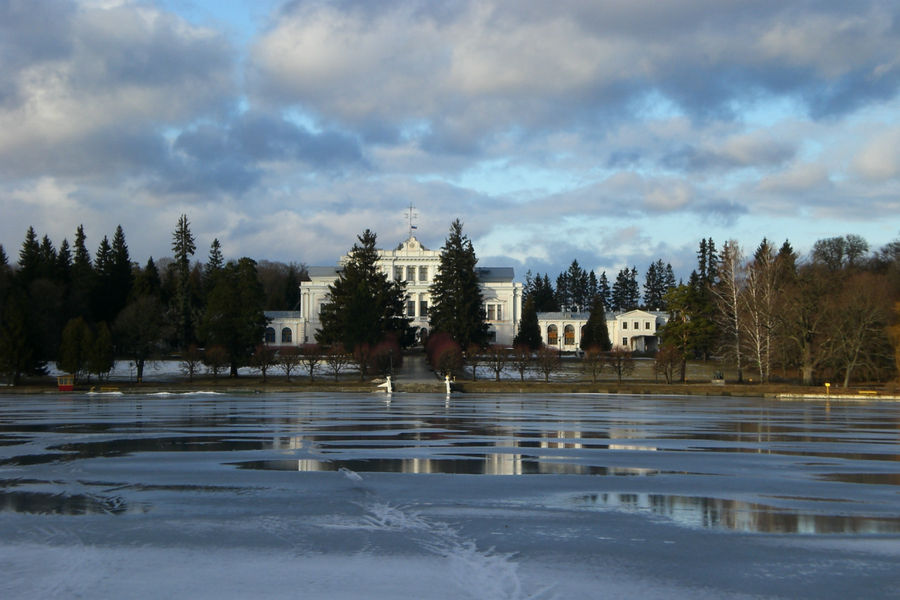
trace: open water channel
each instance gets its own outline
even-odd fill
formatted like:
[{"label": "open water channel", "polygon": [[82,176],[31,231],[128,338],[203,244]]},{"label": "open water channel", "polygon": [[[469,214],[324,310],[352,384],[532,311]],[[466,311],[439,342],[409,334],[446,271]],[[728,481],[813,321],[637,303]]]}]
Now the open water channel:
[{"label": "open water channel", "polygon": [[581,395],[444,396],[433,394],[317,394],[51,395],[0,397],[0,598],[88,597],[93,598],[485,598],[900,598],[900,405],[892,403],[791,403],[741,398]]}]

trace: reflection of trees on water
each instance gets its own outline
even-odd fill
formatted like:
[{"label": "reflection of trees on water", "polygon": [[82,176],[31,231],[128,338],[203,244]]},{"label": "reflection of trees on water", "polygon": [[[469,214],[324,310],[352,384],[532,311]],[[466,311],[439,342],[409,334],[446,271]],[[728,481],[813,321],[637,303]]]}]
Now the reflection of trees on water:
[{"label": "reflection of trees on water", "polygon": [[648,512],[662,516],[689,527],[725,529],[746,532],[812,534],[879,534],[900,532],[900,519],[860,516],[816,514],[795,509],[729,499],[643,493],[600,493],[587,495],[577,499],[577,503],[607,509]]}]

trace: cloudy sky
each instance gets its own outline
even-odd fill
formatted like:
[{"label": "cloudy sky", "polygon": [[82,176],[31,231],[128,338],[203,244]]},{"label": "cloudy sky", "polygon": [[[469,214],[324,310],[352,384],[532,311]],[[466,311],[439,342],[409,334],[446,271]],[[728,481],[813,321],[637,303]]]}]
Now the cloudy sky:
[{"label": "cloudy sky", "polygon": [[179,214],[188,214],[203,259],[214,236],[221,240],[226,256],[332,265],[366,227],[376,232],[382,246],[394,246],[407,236],[405,208],[415,205],[419,239],[439,248],[453,219],[459,217],[482,262],[554,274],[576,257],[583,266],[611,273],[662,258],[686,276],[701,237],[739,240],[750,253],[764,236],[806,253],[816,239],[851,233],[863,235],[874,249],[900,236],[900,4],[894,1],[659,0],[372,1],[366,0],[0,0],[0,242],[14,258],[29,224],[58,243],[83,222],[91,250],[121,223],[135,260],[169,255],[171,234]]}]

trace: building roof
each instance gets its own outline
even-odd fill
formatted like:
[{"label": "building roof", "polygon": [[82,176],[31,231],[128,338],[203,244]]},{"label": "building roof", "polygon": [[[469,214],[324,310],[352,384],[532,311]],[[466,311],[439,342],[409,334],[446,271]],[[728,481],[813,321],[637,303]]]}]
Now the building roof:
[{"label": "building roof", "polygon": [[587,320],[590,316],[590,312],[537,312],[538,320]]},{"label": "building roof", "polygon": [[339,267],[333,266],[312,266],[307,268],[307,271],[310,278],[319,277],[324,277],[337,278],[339,271]]},{"label": "building roof", "polygon": [[298,319],[302,317],[301,311],[264,311],[264,316],[269,319]]}]

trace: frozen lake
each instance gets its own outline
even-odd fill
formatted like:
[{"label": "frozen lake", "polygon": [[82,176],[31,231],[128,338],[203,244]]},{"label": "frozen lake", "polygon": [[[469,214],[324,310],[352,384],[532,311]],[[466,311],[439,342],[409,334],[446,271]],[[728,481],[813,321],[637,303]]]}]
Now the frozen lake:
[{"label": "frozen lake", "polygon": [[735,398],[556,395],[455,396],[398,394],[389,401],[382,395],[191,395],[0,395],[0,598],[225,598],[239,597],[356,599],[749,598],[882,598],[900,595],[900,405],[888,403],[848,404],[791,403]]}]

